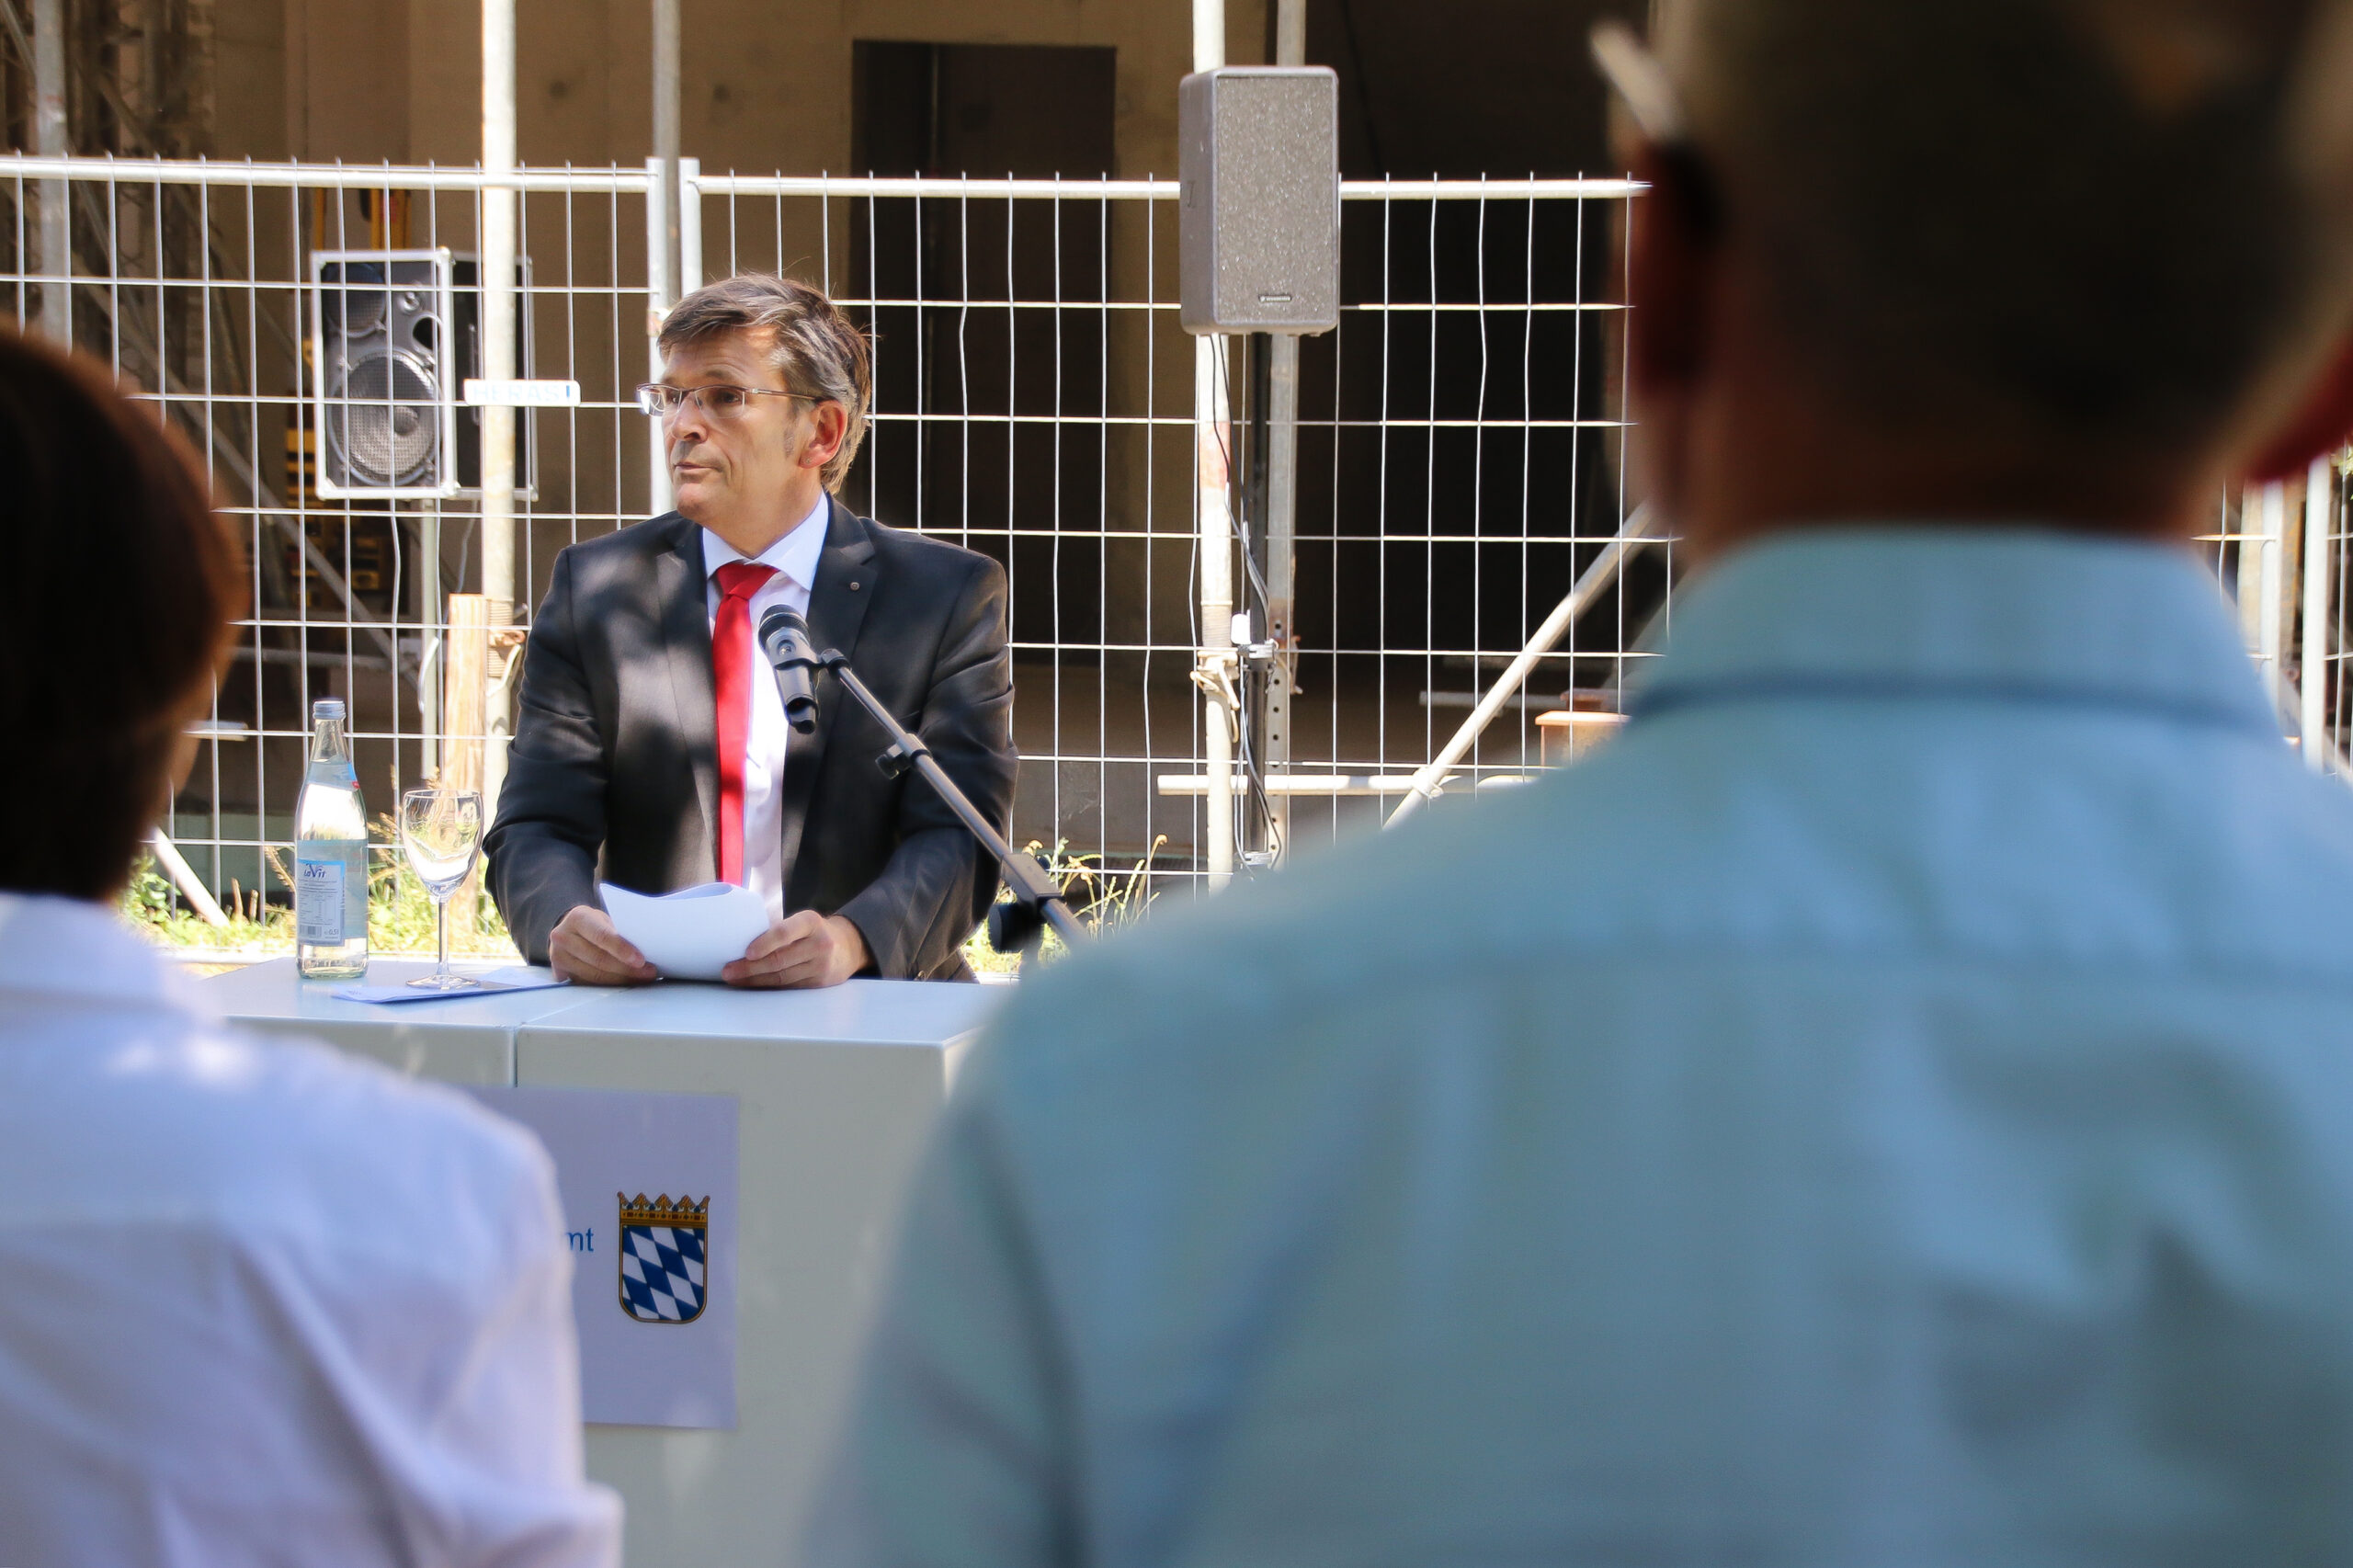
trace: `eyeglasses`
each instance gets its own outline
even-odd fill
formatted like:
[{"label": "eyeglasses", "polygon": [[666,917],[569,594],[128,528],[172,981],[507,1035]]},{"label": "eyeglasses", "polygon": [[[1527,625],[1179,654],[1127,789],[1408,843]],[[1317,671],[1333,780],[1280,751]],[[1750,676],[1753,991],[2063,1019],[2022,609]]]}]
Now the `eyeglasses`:
[{"label": "eyeglasses", "polygon": [[733,419],[742,415],[756,396],[776,396],[818,403],[826,399],[795,392],[719,384],[686,388],[649,382],[635,389],[640,410],[650,417],[669,418],[690,400],[698,403],[706,412],[718,419]]}]

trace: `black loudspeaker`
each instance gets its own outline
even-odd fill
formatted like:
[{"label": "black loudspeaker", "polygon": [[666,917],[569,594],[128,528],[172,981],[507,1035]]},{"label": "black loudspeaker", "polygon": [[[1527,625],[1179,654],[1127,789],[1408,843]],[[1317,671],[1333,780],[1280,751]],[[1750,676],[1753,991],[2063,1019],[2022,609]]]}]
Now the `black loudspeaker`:
[{"label": "black loudspeaker", "polygon": [[1180,323],[1188,332],[1319,334],[1337,327],[1339,301],[1339,213],[1336,75],[1324,67],[1233,67],[1188,75],[1180,86]]},{"label": "black loudspeaker", "polygon": [[[318,494],[322,498],[447,496],[480,489],[480,409],[460,404],[462,381],[481,375],[479,267],[475,258],[441,250],[313,252],[313,427],[318,434]],[[530,494],[531,420],[517,419],[517,494]],[[530,359],[529,292],[518,293],[518,377],[528,377]],[[528,290],[529,264],[517,260],[517,290]]]}]

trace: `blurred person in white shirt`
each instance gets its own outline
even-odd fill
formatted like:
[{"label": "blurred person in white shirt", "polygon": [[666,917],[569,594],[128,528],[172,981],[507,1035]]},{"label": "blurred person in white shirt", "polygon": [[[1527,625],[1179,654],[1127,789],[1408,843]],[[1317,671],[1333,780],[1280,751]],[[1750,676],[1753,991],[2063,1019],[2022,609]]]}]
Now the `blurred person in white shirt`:
[{"label": "blurred person in white shirt", "polygon": [[619,1501],[584,1480],[569,1267],[549,1160],[532,1138],[459,1096],[312,1047],[259,1042],[231,1032],[110,909],[192,748],[185,730],[208,706],[244,580],[237,551],[185,449],[90,366],[9,335],[0,347],[0,729],[10,753],[0,777],[0,1560],[13,1568],[76,1564],[601,1565],[619,1562]]}]

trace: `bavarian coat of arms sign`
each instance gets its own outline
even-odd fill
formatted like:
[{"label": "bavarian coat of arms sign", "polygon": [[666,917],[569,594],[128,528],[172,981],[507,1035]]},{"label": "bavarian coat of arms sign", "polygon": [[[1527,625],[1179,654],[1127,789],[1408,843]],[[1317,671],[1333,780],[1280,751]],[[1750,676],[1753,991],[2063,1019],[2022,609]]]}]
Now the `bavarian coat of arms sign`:
[{"label": "bavarian coat of arms sign", "polygon": [[589,1424],[728,1429],[736,1426],[735,1388],[738,1250],[738,1105],[731,1096],[542,1085],[496,1085],[472,1090],[483,1104],[534,1131],[553,1160],[572,1273],[572,1295],[580,1363],[582,1415]]},{"label": "bavarian coat of arms sign", "polygon": [[694,1322],[704,1312],[709,1278],[709,1197],[699,1202],[683,1196],[674,1203],[666,1193],[649,1202],[642,1193],[634,1198],[620,1193],[618,1266],[620,1300],[622,1310],[640,1323],[677,1324]]}]

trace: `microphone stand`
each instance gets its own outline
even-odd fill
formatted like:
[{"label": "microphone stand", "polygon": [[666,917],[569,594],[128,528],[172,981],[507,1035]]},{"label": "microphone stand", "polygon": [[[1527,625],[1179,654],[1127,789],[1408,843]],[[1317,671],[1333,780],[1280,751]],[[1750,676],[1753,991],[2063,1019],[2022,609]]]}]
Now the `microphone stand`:
[{"label": "microphone stand", "polygon": [[1084,933],[1060,888],[1033,856],[1017,851],[996,831],[949,776],[921,739],[905,729],[854,673],[845,654],[830,649],[813,656],[818,667],[832,670],[851,695],[892,738],[892,744],[876,761],[887,778],[899,778],[912,767],[931,786],[969,831],[995,858],[1013,893],[1013,903],[993,905],[988,923],[991,944],[1000,953],[1029,952],[1049,926],[1073,949],[1084,942]]}]

